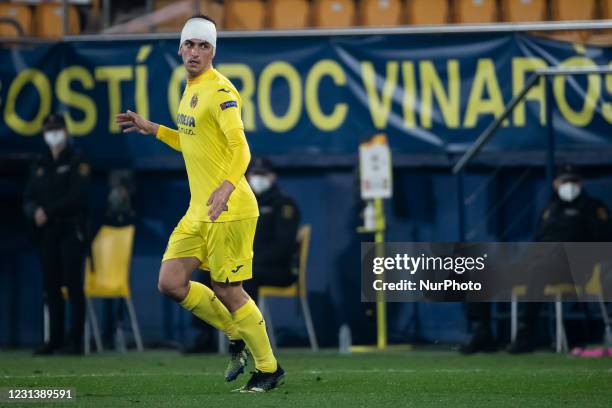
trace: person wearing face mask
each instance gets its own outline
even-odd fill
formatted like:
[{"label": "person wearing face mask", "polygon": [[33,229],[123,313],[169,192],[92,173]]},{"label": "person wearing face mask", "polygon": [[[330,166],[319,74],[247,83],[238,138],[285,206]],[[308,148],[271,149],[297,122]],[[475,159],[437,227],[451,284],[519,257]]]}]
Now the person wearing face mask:
[{"label": "person wearing face mask", "polygon": [[277,185],[277,177],[273,170],[270,162],[266,158],[254,158],[247,175],[247,179],[256,196],[260,213],[254,241],[253,278],[245,283],[245,289],[257,303],[258,291],[259,286],[289,286],[298,278],[292,271],[292,263],[296,250],[296,237],[300,219],[300,213],[293,199],[284,194]]},{"label": "person wearing face mask", "polygon": [[[87,205],[87,189],[89,177],[89,166],[82,161],[70,142],[64,118],[61,114],[52,114],[45,118],[43,125],[44,140],[48,148],[41,158],[34,163],[31,174],[24,191],[24,212],[29,221],[34,232],[34,238],[39,247],[43,275],[45,299],[49,309],[50,331],[49,341],[36,350],[35,354],[49,355],[58,352],[65,352],[69,354],[83,354],[83,335],[85,311],[85,300],[83,290],[83,271],[87,245],[86,223]],[[64,345],[64,300],[61,289],[63,285],[67,287],[70,306],[71,327],[69,343]]]},{"label": "person wearing face mask", "polygon": [[[612,237],[611,225],[609,219],[609,209],[602,201],[589,195],[584,189],[581,175],[571,166],[565,165],[558,170],[556,178],[553,182],[554,192],[548,204],[542,213],[534,241],[541,242],[597,242],[610,241]],[[508,351],[512,353],[524,353],[533,351],[535,347],[535,335],[537,322],[542,303],[536,302],[531,302],[526,305],[525,314],[519,325],[516,341],[509,346]]]}]

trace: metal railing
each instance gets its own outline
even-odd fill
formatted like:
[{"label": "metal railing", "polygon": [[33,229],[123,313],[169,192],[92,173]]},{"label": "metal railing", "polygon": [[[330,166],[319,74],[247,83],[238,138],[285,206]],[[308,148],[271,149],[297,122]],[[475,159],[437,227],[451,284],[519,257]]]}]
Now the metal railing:
[{"label": "metal railing", "polygon": [[[571,67],[565,68],[550,67],[537,70],[527,81],[523,89],[515,96],[510,101],[501,115],[492,122],[487,129],[483,132],[458,161],[453,167],[453,174],[456,174],[463,170],[470,160],[488,143],[502,123],[525,97],[540,77],[548,77],[564,75],[581,75],[604,74],[612,74],[612,67],[608,66],[575,68]],[[546,104],[547,110],[551,109],[548,98],[547,97]],[[552,129],[552,122],[547,122],[548,129]],[[547,95],[550,86],[547,82]]]},{"label": "metal railing", "polygon": [[[585,21],[546,22],[536,23],[506,23],[484,24],[456,24],[386,27],[357,27],[337,29],[321,29],[315,28],[309,29],[287,30],[232,31],[219,31],[219,38],[238,38],[247,37],[251,38],[282,37],[350,36],[379,35],[413,35],[436,34],[469,33],[487,33],[530,32],[534,31],[545,32],[553,32],[577,30],[584,30],[588,31],[612,29],[612,20],[602,20],[596,21],[589,20]],[[66,41],[75,40],[84,41],[115,40],[129,40],[133,39],[148,40],[178,38],[180,33],[150,33],[123,35],[119,34],[113,35],[92,35],[70,36],[65,37]]]},{"label": "metal railing", "polygon": [[[593,67],[550,67],[537,70],[529,77],[523,89],[511,99],[500,116],[493,121],[459,159],[453,167],[452,172],[457,178],[459,225],[459,236],[462,241],[465,237],[465,207],[463,174],[466,167],[472,160],[494,136],[496,131],[526,96],[540,78],[544,78],[545,94],[547,139],[546,170],[547,184],[551,190],[554,176],[555,158],[555,144],[552,99],[552,87],[551,78],[557,76],[596,75],[612,74],[612,66],[597,66]],[[497,202],[493,208],[499,208],[504,202]],[[507,195],[502,200],[508,200],[511,195]],[[493,214],[487,214],[488,218]]]}]

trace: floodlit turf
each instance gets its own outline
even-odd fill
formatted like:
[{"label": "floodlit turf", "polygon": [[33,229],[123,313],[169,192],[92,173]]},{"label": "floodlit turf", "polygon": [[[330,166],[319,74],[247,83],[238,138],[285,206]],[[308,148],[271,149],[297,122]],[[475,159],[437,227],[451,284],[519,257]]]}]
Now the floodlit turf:
[{"label": "floodlit turf", "polygon": [[215,355],[183,356],[174,352],[132,352],[125,355],[107,353],[88,357],[32,357],[27,353],[0,352],[0,387],[71,387],[77,390],[77,406],[112,407],[129,406],[151,407],[155,406],[230,407],[367,407],[487,406],[502,407],[545,406],[610,407],[612,403],[612,358],[592,359],[579,359],[547,353],[516,357],[503,353],[466,357],[450,352],[415,351],[359,354],[344,357],[328,351],[318,354],[303,352],[282,352],[279,359],[287,372],[286,384],[278,390],[264,395],[230,393],[233,389],[245,383],[249,375],[244,375],[232,383],[224,383],[223,378],[226,357]]}]

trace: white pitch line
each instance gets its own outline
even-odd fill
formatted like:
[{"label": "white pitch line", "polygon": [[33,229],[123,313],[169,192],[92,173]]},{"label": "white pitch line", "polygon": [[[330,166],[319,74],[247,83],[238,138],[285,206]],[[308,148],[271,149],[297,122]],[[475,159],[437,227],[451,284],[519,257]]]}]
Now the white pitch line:
[{"label": "white pitch line", "polygon": [[[0,378],[7,379],[14,379],[53,378],[73,378],[78,377],[83,378],[91,377],[95,378],[118,377],[126,377],[139,376],[143,377],[150,376],[194,376],[220,376],[220,374],[215,372],[185,372],[155,373],[137,372],[135,373],[122,372],[118,373],[100,373],[72,374],[50,374],[14,375],[2,375]],[[292,371],[290,372],[301,374],[360,374],[399,373],[412,373],[423,372],[423,370],[411,369],[396,369],[392,368],[388,369],[352,369],[308,370]],[[481,372],[486,370],[480,369],[434,369],[429,371],[443,373],[458,373]]]},{"label": "white pitch line", "polygon": [[[371,369],[313,369],[309,370],[289,371],[289,373],[318,375],[333,374],[391,374],[396,373],[403,374],[427,373],[457,374],[482,373],[496,371],[499,369],[485,368],[447,368],[433,369],[393,368],[383,369],[373,368]],[[26,379],[49,378],[96,378],[119,377],[140,377],[173,376],[222,376],[217,372],[170,372],[158,373],[136,372],[132,373],[126,372],[121,372],[117,373],[52,374],[14,375],[0,375],[0,379]],[[541,374],[553,372],[568,371],[577,372],[595,372],[600,370],[581,369],[569,368],[565,369],[553,368],[542,368],[533,370],[533,374]],[[607,372],[612,372],[612,368],[601,370]]]},{"label": "white pitch line", "polygon": [[397,368],[381,369],[374,368],[370,369],[342,369],[320,370],[307,370],[302,372],[312,374],[337,373],[355,373],[357,374],[362,373],[366,374],[375,373],[421,373],[425,371],[427,372],[440,373],[472,373],[490,371],[489,369],[476,368],[458,369],[431,369],[427,370],[407,368],[405,369]]},{"label": "white pitch line", "polygon": [[0,378],[5,379],[23,379],[46,378],[73,378],[77,377],[81,378],[86,377],[96,377],[94,378],[103,377],[129,377],[140,376],[144,377],[151,376],[166,376],[170,375],[183,376],[191,376],[195,375],[202,376],[217,376],[221,377],[221,374],[217,373],[199,372],[194,373],[192,372],[181,372],[159,373],[122,373],[98,373],[76,374],[43,374],[45,373],[34,375],[2,375]]}]

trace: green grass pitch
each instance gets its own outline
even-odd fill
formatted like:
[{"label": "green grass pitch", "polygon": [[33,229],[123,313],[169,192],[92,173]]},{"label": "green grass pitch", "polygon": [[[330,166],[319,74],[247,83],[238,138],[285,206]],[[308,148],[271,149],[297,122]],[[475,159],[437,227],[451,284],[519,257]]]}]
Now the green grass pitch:
[{"label": "green grass pitch", "polygon": [[[70,387],[76,389],[77,397],[76,404],[46,404],[50,406],[135,407],[171,406],[176,407],[335,407],[417,407],[440,406],[450,407],[467,406],[522,407],[527,406],[612,407],[612,358],[580,359],[549,353],[540,353],[517,357],[502,353],[465,357],[452,352],[418,351],[363,353],[342,356],[330,351],[314,354],[304,351],[283,351],[278,357],[287,372],[286,383],[279,389],[267,394],[239,394],[230,392],[247,381],[248,374],[231,383],[224,383],[222,375],[228,357],[216,355],[183,356],[175,352],[152,352],[140,354],[133,352],[124,355],[107,353],[85,357],[34,357],[24,352],[0,352],[0,387]],[[29,407],[43,404],[22,404]],[[12,403],[5,406],[18,406]]]}]

